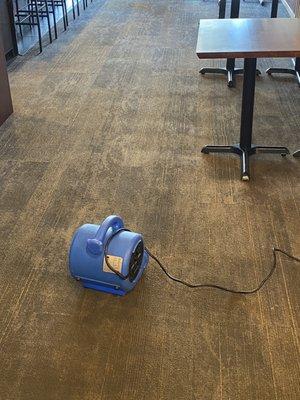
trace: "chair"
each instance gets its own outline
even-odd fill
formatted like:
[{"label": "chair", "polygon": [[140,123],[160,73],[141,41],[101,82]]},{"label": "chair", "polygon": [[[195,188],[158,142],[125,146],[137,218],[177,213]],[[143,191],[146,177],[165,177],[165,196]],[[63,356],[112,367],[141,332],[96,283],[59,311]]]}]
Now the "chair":
[{"label": "chair", "polygon": [[[66,0],[53,0],[54,7],[61,7],[61,8],[63,19],[64,30],[66,30],[68,25],[69,25],[68,18],[68,14],[67,9]],[[47,1],[50,2],[50,0]],[[73,4],[73,1],[72,2]]]},{"label": "chair", "polygon": [[[51,26],[49,25],[49,21],[47,13],[48,12],[48,14],[52,14],[53,18],[53,23],[55,38],[56,40],[58,36],[57,31],[56,15],[55,10],[54,0],[37,0],[38,5],[40,8],[40,17],[42,18],[46,17],[48,20],[48,28],[50,32],[50,36],[51,34]],[[29,7],[32,3],[32,0],[27,0],[28,1],[28,5]],[[47,3],[47,4],[44,11],[43,7],[42,7],[45,2]],[[53,40],[50,40],[50,44],[52,41]],[[46,11],[47,8],[47,12]]]},{"label": "chair", "polygon": [[22,7],[19,7],[19,0],[16,0],[16,8],[15,19],[16,17],[15,23],[19,28],[21,37],[23,36],[22,27],[24,26],[28,26],[32,29],[32,26],[37,26],[39,42],[39,46],[40,54],[42,51],[42,39],[40,19],[42,17],[46,17],[48,26],[48,32],[50,43],[52,43],[52,37],[50,19],[50,14],[48,5],[48,1],[32,0],[28,1],[28,3]]}]

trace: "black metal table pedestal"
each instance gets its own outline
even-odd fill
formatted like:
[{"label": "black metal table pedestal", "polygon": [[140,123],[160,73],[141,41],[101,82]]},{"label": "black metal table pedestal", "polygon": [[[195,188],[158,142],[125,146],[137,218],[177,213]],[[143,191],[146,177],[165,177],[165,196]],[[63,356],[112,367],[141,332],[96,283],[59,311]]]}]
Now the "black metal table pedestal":
[{"label": "black metal table pedestal", "polygon": [[256,58],[245,58],[244,63],[244,74],[243,91],[241,116],[240,137],[240,143],[226,146],[205,146],[201,151],[206,154],[211,153],[231,153],[239,155],[241,160],[241,179],[247,182],[250,178],[249,157],[254,154],[259,153],[265,153],[280,154],[284,156],[289,153],[289,150],[285,147],[256,146],[252,145],[252,136],[253,114],[255,90],[256,68]]}]

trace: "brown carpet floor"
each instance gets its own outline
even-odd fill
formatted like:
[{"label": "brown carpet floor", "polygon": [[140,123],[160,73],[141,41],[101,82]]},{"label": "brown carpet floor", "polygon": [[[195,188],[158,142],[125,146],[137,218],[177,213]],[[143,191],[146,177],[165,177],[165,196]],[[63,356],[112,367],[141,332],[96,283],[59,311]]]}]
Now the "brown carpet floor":
[{"label": "brown carpet floor", "polygon": [[[98,222],[111,213],[121,214],[130,228],[143,233],[149,248],[160,256],[174,274],[195,281],[218,283],[237,288],[252,288],[267,273],[271,263],[271,247],[275,245],[300,255],[299,204],[299,159],[269,155],[254,156],[251,162],[252,181],[246,184],[239,180],[239,160],[233,156],[201,155],[201,147],[208,143],[228,143],[238,139],[241,101],[242,77],[238,78],[237,87],[229,91],[222,76],[200,77],[198,71],[201,64],[220,64],[224,61],[199,62],[195,53],[199,17],[217,16],[217,3],[185,0],[110,0],[105,2],[95,1],[77,21],[38,57],[35,50],[9,67],[15,113],[0,129],[0,372],[0,400],[136,400],[242,400],[300,399],[299,336],[299,265],[280,255],[278,271],[262,291],[250,297],[238,296],[212,290],[191,290],[170,282],[152,262],[142,280],[133,292],[122,298],[85,290],[68,275],[67,255],[73,231],[84,222]],[[288,145],[292,151],[299,148],[300,92],[293,77],[269,77],[264,74],[257,82],[254,135],[257,144]],[[267,16],[271,7],[242,2],[242,15]],[[290,64],[290,60],[259,60],[262,71],[271,65]]]}]

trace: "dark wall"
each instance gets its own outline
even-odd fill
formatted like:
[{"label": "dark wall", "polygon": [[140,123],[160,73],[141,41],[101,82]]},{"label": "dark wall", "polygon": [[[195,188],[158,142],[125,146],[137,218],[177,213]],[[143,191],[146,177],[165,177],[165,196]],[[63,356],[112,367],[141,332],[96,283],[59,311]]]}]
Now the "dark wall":
[{"label": "dark wall", "polygon": [[6,66],[6,60],[2,43],[2,40],[0,36],[0,125],[11,115],[13,111],[10,91],[7,73]]},{"label": "dark wall", "polygon": [[1,35],[5,54],[11,57],[12,56],[16,55],[17,51],[16,50],[16,43],[14,26],[13,21],[13,7],[12,0],[0,0],[0,37]]}]

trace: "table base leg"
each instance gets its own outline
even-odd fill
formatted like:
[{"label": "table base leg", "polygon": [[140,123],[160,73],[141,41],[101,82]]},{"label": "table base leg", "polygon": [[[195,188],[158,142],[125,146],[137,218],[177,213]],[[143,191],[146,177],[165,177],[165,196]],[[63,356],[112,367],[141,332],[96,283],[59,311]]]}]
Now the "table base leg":
[{"label": "table base leg", "polygon": [[294,157],[300,157],[300,150],[299,150],[295,152],[293,154]]},{"label": "table base leg", "polygon": [[281,154],[283,157],[290,153],[288,148],[279,146],[258,146],[252,145],[250,149],[245,149],[241,148],[240,144],[233,144],[235,145],[221,146],[209,145],[202,148],[201,152],[205,154],[214,153],[231,153],[240,156],[241,162],[241,179],[244,181],[249,181],[250,179],[249,157],[254,154],[258,153],[262,153]]},{"label": "table base leg", "polygon": [[[203,75],[208,73],[209,74],[222,74],[226,76],[227,76],[227,86],[231,88],[235,86],[235,76],[244,74],[244,69],[242,68],[237,68],[231,69],[223,68],[203,67],[199,72]],[[261,71],[257,69],[256,74],[257,76],[261,75]]]},{"label": "table base leg", "polygon": [[291,74],[295,76],[296,76],[297,81],[300,88],[300,58],[297,58],[296,61],[295,63],[294,61],[295,67],[294,69],[286,68],[270,68],[266,70],[266,73],[269,75],[274,74],[272,73]]}]

